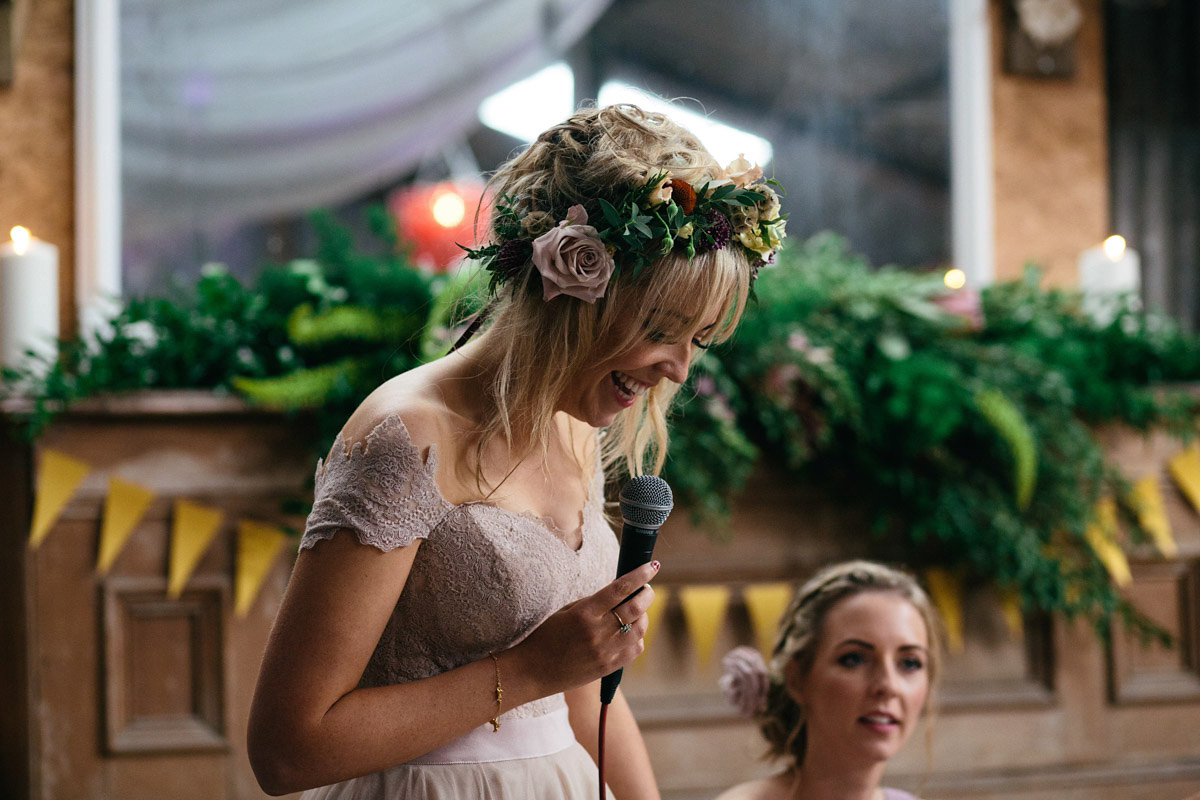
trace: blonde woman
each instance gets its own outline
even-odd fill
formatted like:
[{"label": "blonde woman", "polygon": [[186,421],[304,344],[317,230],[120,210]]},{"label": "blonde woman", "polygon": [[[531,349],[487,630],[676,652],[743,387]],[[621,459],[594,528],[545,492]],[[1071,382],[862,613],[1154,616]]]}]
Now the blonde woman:
[{"label": "blonde woman", "polygon": [[768,756],[784,761],[784,769],[771,777],[741,784],[720,795],[719,800],[915,800],[911,794],[879,785],[886,765],[910,737],[928,703],[940,665],[939,622],[926,594],[909,574],[873,562],[853,561],[827,567],[801,586],[783,619],[769,667],[754,649],[739,647],[725,657],[721,687],[742,712],[757,719],[768,746]]},{"label": "blonde woman", "polygon": [[[604,469],[620,460],[631,474],[657,471],[666,453],[665,409],[698,352],[733,332],[758,267],[769,260],[784,231],[776,197],[758,170],[741,159],[724,171],[691,134],[659,114],[624,106],[583,110],[546,132],[494,175],[490,239],[471,254],[488,272],[495,299],[481,333],[448,355],[385,382],[353,414],[317,472],[315,503],[262,665],[248,728],[249,757],[263,788],[274,795],[309,789],[304,798],[595,798],[599,679],[640,654],[653,589],[625,598],[655,577],[657,561],[613,581],[618,543],[602,512]],[[658,797],[646,750],[628,706],[618,692],[608,716],[607,785],[621,800]]]}]

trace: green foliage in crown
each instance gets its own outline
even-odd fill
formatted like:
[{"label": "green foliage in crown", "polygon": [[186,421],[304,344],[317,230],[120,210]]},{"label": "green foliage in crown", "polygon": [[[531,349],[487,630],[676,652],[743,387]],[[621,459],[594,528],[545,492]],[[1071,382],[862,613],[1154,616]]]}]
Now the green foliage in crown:
[{"label": "green foliage in crown", "polygon": [[[777,182],[763,179],[760,170],[747,164],[740,184],[724,178],[696,187],[663,171],[651,175],[645,182],[631,186],[614,202],[596,197],[599,218],[590,218],[582,206],[573,206],[564,220],[555,220],[545,211],[528,209],[519,198],[503,194],[496,200],[492,226],[493,242],[478,248],[463,247],[469,257],[479,262],[491,275],[491,289],[526,275],[542,274],[543,282],[552,281],[559,287],[546,289],[547,300],[562,293],[592,302],[602,296],[612,273],[629,269],[633,275],[676,249],[692,259],[699,252],[718,250],[728,246],[743,247],[755,268],[771,263],[786,234],[786,215],[781,214]],[[564,288],[553,273],[564,268],[551,262],[565,231],[570,232],[595,254],[594,261],[569,261],[565,268],[581,277],[587,286]],[[531,260],[537,273],[526,270]]]}]

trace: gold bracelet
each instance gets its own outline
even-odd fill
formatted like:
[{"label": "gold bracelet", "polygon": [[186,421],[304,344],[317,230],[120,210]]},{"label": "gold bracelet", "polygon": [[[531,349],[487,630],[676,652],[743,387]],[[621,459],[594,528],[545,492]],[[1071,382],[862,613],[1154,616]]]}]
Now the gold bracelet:
[{"label": "gold bracelet", "polygon": [[495,688],[496,712],[494,716],[489,720],[493,727],[493,732],[497,734],[501,726],[499,719],[501,713],[503,690],[501,682],[499,663],[497,656],[490,650],[488,654],[494,662],[496,683]]}]

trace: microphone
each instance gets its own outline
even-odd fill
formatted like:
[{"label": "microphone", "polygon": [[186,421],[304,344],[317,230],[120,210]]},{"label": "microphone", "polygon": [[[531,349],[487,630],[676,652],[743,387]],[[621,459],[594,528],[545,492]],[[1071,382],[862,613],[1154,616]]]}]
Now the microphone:
[{"label": "microphone", "polygon": [[[673,497],[671,489],[664,479],[652,475],[640,475],[628,481],[620,492],[619,503],[623,524],[616,576],[619,577],[650,561],[659,528],[664,524],[673,507]],[[605,706],[611,703],[622,676],[622,669],[618,669],[601,679],[601,701]],[[642,590],[638,588],[630,597]]]}]

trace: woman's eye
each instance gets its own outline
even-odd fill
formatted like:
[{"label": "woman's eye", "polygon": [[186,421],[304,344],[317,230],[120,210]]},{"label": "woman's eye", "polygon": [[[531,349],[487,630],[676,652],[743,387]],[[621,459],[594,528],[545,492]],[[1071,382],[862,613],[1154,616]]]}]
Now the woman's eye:
[{"label": "woman's eye", "polygon": [[661,344],[669,341],[669,336],[661,331],[653,331],[647,334],[647,340],[655,344]]},{"label": "woman's eye", "polygon": [[706,350],[710,348],[710,344],[702,341],[698,338],[692,338],[692,344],[702,350]]},{"label": "woman's eye", "polygon": [[923,661],[919,658],[914,657],[902,659],[901,666],[905,671],[914,672],[922,670],[924,666]]},{"label": "woman's eye", "polygon": [[837,663],[845,667],[854,667],[863,663],[864,659],[861,653],[853,652],[844,654],[837,659]]}]

